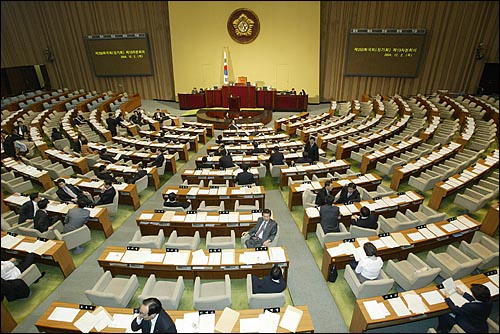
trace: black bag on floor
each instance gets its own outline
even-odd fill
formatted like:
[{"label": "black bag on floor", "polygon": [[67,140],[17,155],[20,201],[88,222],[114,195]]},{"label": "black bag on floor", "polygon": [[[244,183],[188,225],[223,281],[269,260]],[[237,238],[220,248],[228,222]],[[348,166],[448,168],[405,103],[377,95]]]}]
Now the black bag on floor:
[{"label": "black bag on floor", "polygon": [[338,272],[335,263],[330,270],[328,276],[328,281],[334,283],[336,280],[338,276]]}]

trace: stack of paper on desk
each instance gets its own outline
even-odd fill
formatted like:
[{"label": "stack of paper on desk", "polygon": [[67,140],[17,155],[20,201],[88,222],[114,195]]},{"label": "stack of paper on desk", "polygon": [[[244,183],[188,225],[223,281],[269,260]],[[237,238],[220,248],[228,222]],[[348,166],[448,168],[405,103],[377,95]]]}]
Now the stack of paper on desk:
[{"label": "stack of paper on desk", "polygon": [[204,251],[201,249],[198,250],[193,252],[192,253],[192,257],[191,264],[194,265],[207,265],[209,257],[205,255]]},{"label": "stack of paper on desk", "polygon": [[303,315],[303,311],[299,309],[292,306],[288,305],[279,324],[279,326],[291,332],[296,332],[301,320]]},{"label": "stack of paper on desk", "polygon": [[220,317],[215,326],[215,328],[218,332],[225,333],[231,333],[240,315],[240,313],[230,308],[226,307],[223,311]]},{"label": "stack of paper on desk", "polygon": [[387,309],[383,303],[380,303],[375,300],[370,300],[372,301],[367,301],[363,302],[363,304],[369,315],[372,320],[382,319],[389,315],[390,315],[390,313]]},{"label": "stack of paper on desk", "polygon": [[1,242],[2,248],[11,249],[15,246],[25,238],[24,236],[18,235],[15,237],[11,235],[5,235],[5,236],[1,238]]},{"label": "stack of paper on desk", "polygon": [[221,263],[223,265],[231,265],[235,263],[235,250],[233,249],[224,249],[222,250]]},{"label": "stack of paper on desk", "polygon": [[56,307],[49,316],[47,320],[57,321],[68,322],[72,323],[79,312],[80,310],[76,308]]},{"label": "stack of paper on desk", "polygon": [[284,251],[282,247],[271,247],[268,249],[269,253],[270,261],[273,262],[285,262],[286,260],[285,252]]},{"label": "stack of paper on desk", "polygon": [[177,252],[167,252],[165,253],[165,257],[163,261],[163,264],[165,264],[183,266],[187,265],[191,254],[191,251],[187,250],[180,250]]},{"label": "stack of paper on desk", "polygon": [[409,310],[416,314],[422,314],[429,311],[427,307],[423,302],[421,296],[419,295],[414,291],[407,291],[409,292],[402,293],[402,295],[405,300]]},{"label": "stack of paper on desk", "polygon": [[411,313],[408,309],[406,305],[400,297],[396,297],[398,298],[392,298],[388,300],[388,301],[398,316],[399,317],[410,315]]}]

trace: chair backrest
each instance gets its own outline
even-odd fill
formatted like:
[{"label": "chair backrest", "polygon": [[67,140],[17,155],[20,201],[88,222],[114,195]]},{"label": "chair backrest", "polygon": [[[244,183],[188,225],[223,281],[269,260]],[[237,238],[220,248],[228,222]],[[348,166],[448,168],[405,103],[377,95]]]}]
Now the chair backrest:
[{"label": "chair backrest", "polygon": [[148,176],[147,174],[141,178],[135,182],[135,183],[137,187],[137,192],[139,193],[146,189],[148,185]]},{"label": "chair backrest", "polygon": [[90,229],[86,226],[88,225],[84,225],[79,228],[69,232],[65,233],[61,233],[56,230],[54,232],[57,239],[64,241],[68,249],[70,250],[80,246],[91,240],[91,234]]},{"label": "chair backrest", "polygon": [[269,308],[276,307],[280,307],[284,306],[285,302],[285,295],[284,291],[279,293],[259,293],[255,294],[253,293],[252,276],[251,274],[247,274],[247,295],[248,299],[249,309]]},{"label": "chair backrest", "polygon": [[366,237],[370,236],[374,236],[378,235],[380,227],[380,223],[376,223],[378,224],[377,229],[375,229],[360,227],[356,225],[351,225],[349,230],[352,238]]}]

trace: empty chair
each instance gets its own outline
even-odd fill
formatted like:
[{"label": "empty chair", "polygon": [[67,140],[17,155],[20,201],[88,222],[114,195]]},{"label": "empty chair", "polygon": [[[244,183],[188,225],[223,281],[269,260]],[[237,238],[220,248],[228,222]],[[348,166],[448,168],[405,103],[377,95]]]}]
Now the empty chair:
[{"label": "empty chair", "polygon": [[423,204],[421,204],[418,211],[414,212],[409,209],[405,213],[406,216],[413,220],[418,220],[422,224],[429,224],[445,220],[446,218],[446,213],[441,213]]},{"label": "empty chair", "polygon": [[151,274],[146,282],[146,283],[142,292],[138,297],[139,304],[142,304],[143,300],[152,297],[159,299],[161,303],[164,310],[177,310],[185,288],[183,276],[179,276],[176,281],[157,280],[155,274]]},{"label": "empty chair", "polygon": [[56,231],[62,232],[63,228],[63,224],[62,224],[61,220],[59,220],[53,224],[53,229],[50,229],[44,232],[43,233],[38,230],[34,228],[34,224],[30,223],[29,225],[21,224],[18,227],[18,229],[19,233],[25,236],[29,236],[37,238],[37,237],[51,239],[56,239],[55,231],[58,230]]},{"label": "empty chair", "polygon": [[372,198],[373,199],[375,197],[383,197],[392,195],[396,193],[395,191],[390,188],[386,186],[385,187],[382,183],[378,185],[375,191],[369,191],[368,193]]},{"label": "empty chair", "polygon": [[33,189],[33,186],[30,180],[26,180],[26,181],[21,177],[12,180],[6,181],[2,178],[1,183],[2,190],[6,190],[8,192],[12,194],[17,193],[23,193],[29,191]]},{"label": "empty chair", "polygon": [[325,234],[320,223],[318,223],[316,229],[316,234],[317,238],[320,243],[321,247],[324,248],[325,243],[329,242],[338,241],[351,238],[351,234],[347,229],[343,223],[339,223],[340,232],[333,232],[327,233]]},{"label": "empty chair", "polygon": [[54,141],[53,143],[55,148],[59,150],[62,150],[65,146],[69,146],[71,145],[68,139],[66,138],[62,138],[64,139],[59,139]]},{"label": "empty chair", "polygon": [[49,200],[59,201],[58,195],[56,193],[59,188],[56,186],[55,186],[51,188],[42,193],[40,193],[40,195],[42,198],[46,198]]},{"label": "empty chair", "polygon": [[459,248],[463,253],[474,259],[481,259],[481,263],[477,268],[481,270],[485,270],[498,265],[499,259],[499,252],[498,241],[495,240],[481,233],[476,232],[471,243],[468,243],[464,240],[461,241]]},{"label": "empty chair", "polygon": [[391,218],[387,218],[382,215],[380,215],[378,220],[380,228],[383,232],[394,232],[403,230],[415,227],[421,224],[418,219],[411,219],[407,216],[402,213],[403,212],[397,211],[395,217]]},{"label": "empty chair", "polygon": [[442,268],[439,275],[445,279],[451,277],[455,280],[469,275],[482,263],[482,259],[473,259],[452,245],[449,245],[444,253],[435,253],[431,250],[427,255],[426,262],[429,266]]},{"label": "empty chair", "polygon": [[83,245],[87,242],[91,240],[91,234],[90,229],[86,226],[88,225],[84,225],[79,228],[65,233],[62,233],[57,230],[54,230],[55,235],[58,240],[64,241],[68,249],[69,250],[73,250],[73,254],[78,254],[84,251]]},{"label": "empty chair", "polygon": [[376,166],[376,170],[380,172],[382,176],[391,175],[394,171],[394,170],[397,166],[401,166],[407,162],[401,158],[397,157],[387,159],[385,162],[377,162]]},{"label": "empty chair", "polygon": [[302,194],[302,202],[304,209],[311,207],[315,207],[316,205],[315,203],[317,195],[313,193],[311,189],[305,189],[303,193]]},{"label": "empty chair", "polygon": [[197,250],[200,244],[200,240],[199,231],[195,232],[194,236],[186,236],[178,237],[175,229],[171,234],[168,240],[165,245],[166,248],[172,248],[186,250]]},{"label": "empty chair", "polygon": [[209,249],[235,249],[235,232],[236,231],[232,230],[230,232],[230,236],[220,236],[212,237],[212,235],[211,231],[208,231],[206,235],[206,248]]},{"label": "empty chair", "polygon": [[223,282],[218,281],[214,282],[201,283],[200,277],[198,275],[195,279],[193,297],[193,307],[197,310],[222,310],[226,307],[231,307],[232,300],[231,295],[231,282],[229,274],[226,274]]},{"label": "empty chair", "polygon": [[200,205],[197,210],[197,211],[206,212],[217,212],[226,210],[224,209],[225,205],[224,206],[224,201],[221,201],[219,205],[211,206],[207,206],[204,200],[200,204]]},{"label": "empty chair", "polygon": [[393,279],[388,277],[383,270],[381,270],[378,278],[373,280],[365,280],[362,284],[359,280],[356,274],[352,268],[348,264],[344,271],[344,277],[351,289],[357,299],[369,298],[386,294],[392,289],[394,283]]},{"label": "empty chair", "polygon": [[135,274],[131,275],[130,278],[119,278],[117,277],[113,278],[110,271],[106,271],[99,279],[92,289],[85,290],[86,297],[94,304],[100,306],[119,307],[123,308],[126,307],[134,295],[139,286],[138,278]]},{"label": "empty chair", "polygon": [[163,229],[160,229],[157,235],[142,236],[140,230],[136,231],[131,241],[128,242],[127,246],[137,247],[144,248],[161,249],[165,241],[164,233]]},{"label": "empty chair", "polygon": [[246,281],[248,304],[249,309],[270,308],[277,307],[281,307],[285,305],[286,298],[285,297],[285,291],[277,293],[253,293],[253,289],[252,276],[251,274],[247,274],[247,281]]},{"label": "empty chair", "polygon": [[253,205],[249,204],[240,204],[240,200],[236,200],[235,203],[235,207],[234,211],[239,212],[248,212],[254,210],[259,210],[260,208],[260,204],[259,200],[255,200]]},{"label": "empty chair", "polygon": [[267,167],[264,164],[260,163],[258,167],[255,168],[257,169],[259,176],[259,180],[263,180],[266,176],[267,171]]},{"label": "empty chair", "polygon": [[412,253],[409,253],[407,259],[397,262],[390,259],[388,261],[386,270],[388,275],[394,279],[397,284],[407,291],[423,288],[432,283],[439,274],[441,270],[440,268],[431,268],[423,261],[419,257]]},{"label": "empty chair", "polygon": [[357,238],[362,237],[375,236],[379,234],[380,230],[380,223],[377,224],[377,229],[374,229],[362,227],[355,225],[351,225],[349,229],[350,235],[351,233],[351,238]]},{"label": "empty chair", "polygon": [[72,166],[64,167],[63,165],[59,164],[58,166],[54,166],[54,168],[50,168],[48,171],[52,179],[58,179],[65,176],[70,176],[74,174],[74,170],[73,170]]},{"label": "empty chair", "polygon": [[270,162],[269,167],[270,173],[273,178],[279,178],[280,176],[280,172],[281,168],[288,168],[288,166],[286,163],[283,165],[275,165],[273,166]]},{"label": "empty chair", "polygon": [[146,174],[135,182],[135,184],[137,188],[137,192],[140,193],[148,187],[148,175]]}]

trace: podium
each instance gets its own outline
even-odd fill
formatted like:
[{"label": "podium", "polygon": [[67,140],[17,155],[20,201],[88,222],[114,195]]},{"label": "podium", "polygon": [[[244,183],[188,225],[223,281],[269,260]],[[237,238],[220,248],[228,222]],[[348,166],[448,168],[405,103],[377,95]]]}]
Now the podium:
[{"label": "podium", "polygon": [[231,96],[228,98],[229,114],[229,118],[238,118],[240,113],[240,111],[241,101],[240,96]]}]

